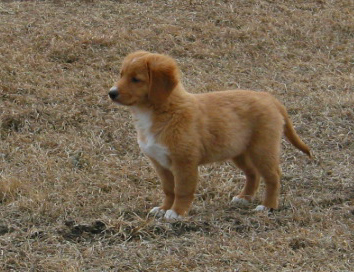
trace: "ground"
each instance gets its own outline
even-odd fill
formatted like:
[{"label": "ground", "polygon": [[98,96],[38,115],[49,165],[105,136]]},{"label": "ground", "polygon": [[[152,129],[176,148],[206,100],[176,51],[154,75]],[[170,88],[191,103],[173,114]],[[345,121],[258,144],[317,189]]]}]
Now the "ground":
[{"label": "ground", "polygon": [[[254,0],[228,1],[126,1],[4,1],[0,3],[0,271],[353,271],[354,180],[354,80],[353,76],[354,52],[354,5],[352,1],[313,0],[277,1]],[[129,110],[112,104],[107,95],[109,89],[118,77],[119,68],[125,55],[139,49],[168,54],[176,59],[181,69],[186,90],[196,93],[239,88],[270,92],[286,105],[299,135],[311,148],[315,159],[311,160],[284,141],[282,156],[282,187],[279,210],[269,213],[252,211],[261,200],[263,187],[250,207],[234,207],[229,202],[243,186],[244,176],[229,161],[201,167],[198,191],[188,218],[179,222],[168,222],[147,217],[148,210],[160,203],[163,196],[158,180],[148,161],[139,150]]]}]

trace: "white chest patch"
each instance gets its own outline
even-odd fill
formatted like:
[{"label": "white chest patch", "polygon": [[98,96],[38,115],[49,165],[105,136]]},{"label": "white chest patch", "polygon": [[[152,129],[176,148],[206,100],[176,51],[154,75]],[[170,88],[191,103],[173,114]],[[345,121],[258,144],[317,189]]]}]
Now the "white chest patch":
[{"label": "white chest patch", "polygon": [[138,138],[138,143],[140,148],[143,153],[157,161],[160,165],[168,169],[170,167],[169,154],[168,148],[165,146],[156,142],[155,135],[151,132],[152,122],[151,116],[151,112],[146,111],[142,111],[138,109],[134,109],[133,113],[135,121],[135,125],[139,135]]}]

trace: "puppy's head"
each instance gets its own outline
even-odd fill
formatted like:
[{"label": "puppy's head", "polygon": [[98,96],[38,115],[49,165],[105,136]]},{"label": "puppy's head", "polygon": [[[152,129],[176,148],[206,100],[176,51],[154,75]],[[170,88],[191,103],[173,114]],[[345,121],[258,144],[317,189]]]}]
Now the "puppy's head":
[{"label": "puppy's head", "polygon": [[172,58],[165,55],[148,53],[144,51],[139,51],[128,55],[125,59],[124,59],[120,74],[120,78],[116,84],[110,89],[109,94],[111,99],[119,104],[130,106],[148,104],[157,105],[165,102],[179,82],[179,73],[176,63]]}]

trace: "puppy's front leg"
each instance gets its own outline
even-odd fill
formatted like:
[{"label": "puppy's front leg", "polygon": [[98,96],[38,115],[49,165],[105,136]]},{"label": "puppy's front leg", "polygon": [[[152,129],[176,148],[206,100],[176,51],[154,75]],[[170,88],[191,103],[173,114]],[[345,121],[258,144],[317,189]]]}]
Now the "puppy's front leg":
[{"label": "puppy's front leg", "polygon": [[167,219],[178,219],[187,213],[192,203],[196,189],[198,177],[198,166],[191,164],[182,163],[180,164],[175,164],[172,171],[175,178],[175,183],[174,194],[175,196],[173,205],[171,209],[166,212],[165,217]]},{"label": "puppy's front leg", "polygon": [[158,207],[154,207],[149,213],[159,216],[163,216],[167,210],[169,210],[172,206],[174,202],[175,197],[174,190],[175,185],[174,182],[174,177],[171,171],[162,167],[158,162],[151,158],[150,159],[161,181],[163,190],[165,194],[165,198],[162,205]]}]

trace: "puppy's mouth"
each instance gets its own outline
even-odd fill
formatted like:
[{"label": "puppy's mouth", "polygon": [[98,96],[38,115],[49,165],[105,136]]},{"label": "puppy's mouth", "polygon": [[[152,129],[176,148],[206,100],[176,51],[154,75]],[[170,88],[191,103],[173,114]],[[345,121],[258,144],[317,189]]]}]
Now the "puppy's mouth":
[{"label": "puppy's mouth", "polygon": [[111,98],[112,102],[115,104],[122,106],[130,106],[134,105],[134,102],[128,101],[122,101],[121,97],[116,97],[118,98]]},{"label": "puppy's mouth", "polygon": [[119,99],[118,98],[114,99],[111,98],[112,102],[115,104],[122,106],[127,106],[127,103],[124,103]]}]

